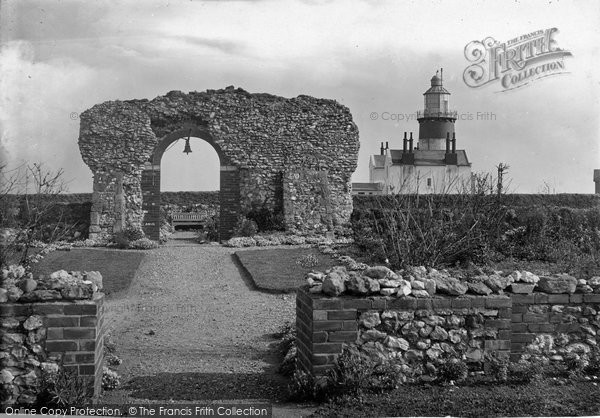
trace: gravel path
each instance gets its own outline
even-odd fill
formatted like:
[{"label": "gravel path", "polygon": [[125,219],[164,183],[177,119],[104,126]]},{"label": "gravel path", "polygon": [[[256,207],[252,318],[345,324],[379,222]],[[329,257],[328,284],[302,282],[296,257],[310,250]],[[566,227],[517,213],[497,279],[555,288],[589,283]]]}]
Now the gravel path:
[{"label": "gravel path", "polygon": [[[141,264],[129,290],[108,299],[105,304],[105,321],[117,346],[117,355],[124,360],[118,371],[126,385],[122,390],[107,392],[103,402],[130,402],[141,399],[158,401],[213,400],[242,400],[257,399],[278,402],[285,398],[287,381],[276,373],[277,359],[273,353],[274,333],[287,321],[295,321],[295,296],[267,294],[252,290],[250,283],[232,257],[234,249],[213,245],[196,245],[176,240],[167,245],[149,252]],[[280,416],[300,416],[290,409]]]}]

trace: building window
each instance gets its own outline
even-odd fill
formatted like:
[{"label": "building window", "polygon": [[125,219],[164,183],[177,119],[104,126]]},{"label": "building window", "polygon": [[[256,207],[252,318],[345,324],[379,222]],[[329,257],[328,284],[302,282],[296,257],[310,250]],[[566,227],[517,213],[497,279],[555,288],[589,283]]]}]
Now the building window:
[{"label": "building window", "polygon": [[427,186],[430,187],[432,186],[432,180],[431,178],[427,178]]}]

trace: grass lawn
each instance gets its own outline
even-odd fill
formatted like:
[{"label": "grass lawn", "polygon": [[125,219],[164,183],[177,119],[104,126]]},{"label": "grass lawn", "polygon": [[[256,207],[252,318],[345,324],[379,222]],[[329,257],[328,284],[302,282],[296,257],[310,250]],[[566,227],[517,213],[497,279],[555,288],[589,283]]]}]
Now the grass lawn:
[{"label": "grass lawn", "polygon": [[33,266],[34,277],[40,274],[47,275],[57,270],[76,271],[98,271],[102,274],[103,280],[104,291],[107,295],[128,289],[137,269],[146,253],[143,251],[126,251],[114,249],[92,249],[79,248],[68,251],[54,251],[45,256],[43,260]]},{"label": "grass lawn", "polygon": [[388,393],[380,394],[364,395],[362,401],[347,396],[321,406],[311,417],[359,417],[398,416],[447,416],[478,417],[519,416],[600,416],[600,387],[591,382],[576,382],[558,386],[551,380],[544,381],[525,385],[492,384],[472,386],[443,386],[407,385]]},{"label": "grass lawn", "polygon": [[[261,290],[277,293],[287,293],[294,292],[297,288],[305,283],[305,277],[306,273],[312,270],[318,270],[323,271],[340,263],[335,263],[329,256],[322,254],[315,248],[292,248],[287,249],[244,250],[238,251],[235,254],[242,265],[251,277],[256,287]],[[300,258],[310,254],[314,255],[318,259],[318,264],[311,268],[306,268],[296,263]]]}]

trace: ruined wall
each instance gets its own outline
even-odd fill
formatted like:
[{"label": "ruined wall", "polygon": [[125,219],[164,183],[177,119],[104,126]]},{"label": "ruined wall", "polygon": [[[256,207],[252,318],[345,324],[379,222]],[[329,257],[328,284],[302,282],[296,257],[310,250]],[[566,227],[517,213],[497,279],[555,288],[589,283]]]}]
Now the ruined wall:
[{"label": "ruined wall", "polygon": [[[221,167],[221,195],[237,201],[236,215],[247,213],[253,205],[265,205],[273,210],[284,207],[290,202],[283,202],[283,174],[289,166],[310,170],[327,169],[327,181],[333,194],[339,197],[332,200],[332,224],[341,224],[348,221],[352,206],[348,184],[356,167],[359,145],[357,128],[348,109],[334,101],[303,96],[289,99],[266,94],[253,94],[232,87],[227,89],[185,93],[174,91],[151,100],[110,101],[97,105],[81,114],[79,145],[83,159],[94,173],[94,191],[91,233],[112,233],[115,225],[142,227],[144,190],[149,194],[155,194],[160,175],[159,161],[166,144],[187,135],[189,131],[210,143],[219,155]],[[226,220],[227,227],[221,233],[232,233],[232,217]],[[123,194],[122,200],[114,199],[122,188]],[[309,197],[300,195],[298,201],[304,201]],[[295,202],[287,207],[293,210]],[[142,187],[142,172],[145,179]]]}]

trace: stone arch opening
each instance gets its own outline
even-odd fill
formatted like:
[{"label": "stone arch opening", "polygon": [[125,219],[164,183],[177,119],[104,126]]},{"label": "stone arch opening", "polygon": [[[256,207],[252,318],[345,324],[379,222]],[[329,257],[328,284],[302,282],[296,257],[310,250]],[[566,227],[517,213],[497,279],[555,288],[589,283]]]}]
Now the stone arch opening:
[{"label": "stone arch opening", "polygon": [[160,236],[161,176],[161,163],[163,155],[170,145],[182,138],[190,136],[203,140],[213,147],[218,156],[220,168],[219,217],[219,239],[227,239],[232,236],[239,213],[239,187],[234,187],[239,181],[238,170],[236,166],[227,163],[228,159],[206,128],[192,123],[184,123],[182,127],[163,136],[159,140],[142,172],[141,188],[143,199],[142,209],[144,213],[144,218],[142,226],[145,235],[151,239],[158,240]]},{"label": "stone arch opening", "polygon": [[333,100],[319,99],[303,95],[290,99],[267,94],[252,94],[238,88],[229,87],[225,89],[185,93],[174,91],[150,100],[144,99],[103,102],[81,113],[79,143],[82,158],[92,171],[94,180],[90,225],[90,237],[110,236],[124,228],[143,229],[150,238],[158,240],[160,200],[160,158],[170,143],[189,134],[203,139],[213,146],[220,159],[220,240],[232,237],[238,218],[250,213],[256,205],[273,212],[282,210],[285,229],[289,231],[332,231],[348,222],[352,211],[351,176],[356,168],[359,147],[358,130],[348,109]]}]

